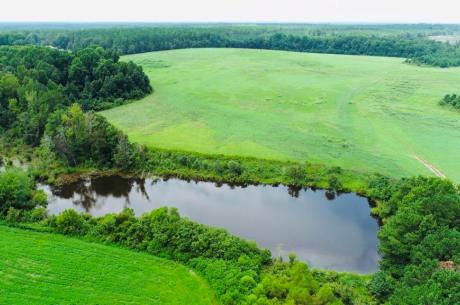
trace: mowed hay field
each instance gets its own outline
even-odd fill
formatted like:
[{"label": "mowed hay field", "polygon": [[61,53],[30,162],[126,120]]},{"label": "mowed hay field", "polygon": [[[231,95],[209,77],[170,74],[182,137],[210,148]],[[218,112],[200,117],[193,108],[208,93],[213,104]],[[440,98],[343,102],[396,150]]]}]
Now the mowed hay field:
[{"label": "mowed hay field", "polygon": [[398,177],[419,174],[429,175],[438,170],[455,181],[460,182],[460,112],[439,106],[438,102],[446,93],[460,93],[460,68],[445,69],[410,65],[399,58],[315,54],[261,50],[221,49],[186,49],[131,55],[122,58],[141,64],[151,79],[155,92],[142,100],[103,112],[110,121],[128,134],[131,140],[154,147],[218,154],[249,156],[272,159],[304,161],[340,166],[367,172],[377,172]]},{"label": "mowed hay field", "polygon": [[67,304],[171,304],[179,305],[188,304],[217,304],[210,289],[204,281],[186,268],[178,264],[146,254],[87,242],[63,236],[15,229],[0,225],[0,304],[22,304],[26,305]]}]

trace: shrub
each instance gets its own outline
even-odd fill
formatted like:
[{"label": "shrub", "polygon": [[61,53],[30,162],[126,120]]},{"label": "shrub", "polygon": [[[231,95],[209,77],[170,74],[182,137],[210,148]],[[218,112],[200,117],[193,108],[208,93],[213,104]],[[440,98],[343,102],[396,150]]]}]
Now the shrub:
[{"label": "shrub", "polygon": [[295,165],[288,168],[286,174],[290,180],[292,185],[303,185],[307,177],[305,168],[303,166],[299,165]]},{"label": "shrub", "polygon": [[373,275],[372,280],[369,287],[370,292],[376,297],[381,300],[385,300],[389,295],[391,295],[394,290],[394,280],[383,272],[379,271]]},{"label": "shrub", "polygon": [[7,212],[6,215],[6,222],[10,225],[14,226],[21,222],[23,218],[23,215],[22,210],[16,209],[15,209],[12,207],[10,207]]},{"label": "shrub", "polygon": [[5,214],[9,208],[22,209],[31,209],[38,205],[46,205],[46,195],[40,191],[34,191],[34,183],[30,176],[24,171],[17,169],[9,169],[4,172],[0,173],[0,214]]},{"label": "shrub", "polygon": [[227,162],[227,167],[228,171],[231,175],[238,176],[242,174],[243,173],[243,169],[240,163],[236,161],[232,160],[231,160]]},{"label": "shrub", "polygon": [[83,216],[72,209],[66,210],[56,217],[56,227],[57,231],[64,234],[75,235],[82,235],[86,233],[88,228],[85,220]]},{"label": "shrub", "polygon": [[29,212],[28,215],[28,220],[34,222],[39,222],[47,219],[48,215],[46,208],[42,207],[37,207]]},{"label": "shrub", "polygon": [[338,178],[335,174],[330,174],[328,178],[328,182],[329,186],[331,189],[339,191],[343,189],[343,185],[342,184]]}]

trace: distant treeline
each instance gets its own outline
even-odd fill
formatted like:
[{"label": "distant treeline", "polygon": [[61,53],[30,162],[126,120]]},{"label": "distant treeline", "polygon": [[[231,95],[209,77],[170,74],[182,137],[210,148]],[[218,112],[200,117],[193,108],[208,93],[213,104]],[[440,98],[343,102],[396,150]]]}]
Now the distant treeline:
[{"label": "distant treeline", "polygon": [[[129,54],[172,49],[213,47],[220,48],[245,48],[340,54],[403,57],[414,63],[443,67],[460,66],[460,50],[459,46],[430,40],[426,35],[435,31],[413,29],[408,25],[408,32],[404,32],[402,28],[371,28],[365,27],[360,33],[359,26],[352,27],[340,32],[340,26],[330,26],[324,25],[324,30],[319,25],[307,27],[296,26],[252,25],[224,25],[206,26],[202,25],[186,26],[169,26],[165,25],[109,28],[95,28],[76,30],[69,29],[6,31],[0,34],[0,45],[31,44],[49,45],[60,49],[75,50],[89,46],[96,45],[115,50],[121,54]],[[446,32],[439,29],[439,33]]]},{"label": "distant treeline", "polygon": [[448,93],[440,102],[440,105],[448,105],[460,110],[460,96],[456,94],[449,95]]}]

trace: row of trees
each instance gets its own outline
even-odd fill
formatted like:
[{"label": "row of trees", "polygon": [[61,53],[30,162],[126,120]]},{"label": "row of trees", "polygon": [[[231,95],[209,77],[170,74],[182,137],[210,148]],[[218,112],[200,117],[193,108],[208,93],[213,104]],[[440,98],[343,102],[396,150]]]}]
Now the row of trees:
[{"label": "row of trees", "polygon": [[378,235],[380,242],[379,250],[382,257],[380,265],[382,269],[374,277],[371,290],[383,303],[391,305],[427,305],[432,304],[451,305],[458,304],[460,297],[460,201],[459,190],[449,181],[437,178],[417,177],[395,182],[385,178],[380,178],[372,183],[372,195],[379,200],[378,213],[384,224]]},{"label": "row of trees", "polygon": [[396,31],[391,35],[391,28],[386,30],[385,34],[381,34],[378,29],[360,35],[355,29],[341,31],[339,27],[329,30],[323,31],[319,28],[312,29],[293,26],[289,27],[259,26],[217,26],[146,26],[115,28],[98,28],[79,30],[51,30],[7,32],[0,35],[0,44],[34,44],[51,45],[61,49],[76,50],[93,45],[97,45],[114,50],[122,54],[129,54],[153,51],[186,48],[221,47],[268,49],[306,52],[403,57],[417,63],[443,67],[460,66],[460,50],[458,46],[432,41],[416,32],[409,34]]}]

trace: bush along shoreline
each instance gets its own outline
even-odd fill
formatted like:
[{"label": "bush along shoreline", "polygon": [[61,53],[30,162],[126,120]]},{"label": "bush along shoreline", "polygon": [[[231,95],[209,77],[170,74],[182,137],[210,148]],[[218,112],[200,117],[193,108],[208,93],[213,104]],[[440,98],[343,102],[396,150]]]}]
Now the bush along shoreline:
[{"label": "bush along shoreline", "polygon": [[[260,159],[247,157],[216,155],[206,155],[198,153],[166,150],[160,149],[151,149],[136,145],[132,145],[135,151],[129,154],[131,156],[126,163],[111,167],[98,166],[90,163],[74,166],[69,166],[61,160],[56,160],[54,155],[44,164],[41,158],[33,158],[30,169],[40,180],[52,184],[63,184],[84,178],[114,174],[125,176],[150,176],[212,182],[243,186],[263,184],[272,186],[283,185],[290,187],[294,192],[306,187],[325,189],[340,192],[354,192],[362,195],[366,194],[368,181],[377,175],[342,169],[341,167],[330,167],[317,164]],[[127,168],[125,164],[131,164]]]}]

